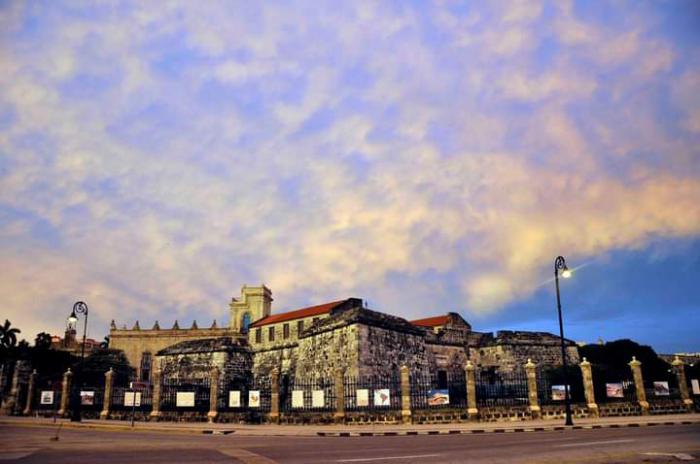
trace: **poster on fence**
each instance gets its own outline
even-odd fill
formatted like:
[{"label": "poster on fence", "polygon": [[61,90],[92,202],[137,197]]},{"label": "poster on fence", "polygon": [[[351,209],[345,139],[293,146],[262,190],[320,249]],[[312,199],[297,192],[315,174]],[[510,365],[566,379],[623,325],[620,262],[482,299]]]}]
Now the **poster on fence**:
[{"label": "poster on fence", "polygon": [[250,392],[249,390],[248,406],[256,408],[260,407],[260,391],[258,390],[251,390]]},{"label": "poster on fence", "polygon": [[655,396],[670,396],[670,391],[668,382],[664,381],[655,381],[654,383],[653,381],[654,392]]},{"label": "poster on fence", "polygon": [[321,408],[325,407],[325,395],[324,390],[313,390],[312,393],[312,407],[315,408]]},{"label": "poster on fence", "polygon": [[195,392],[176,392],[176,407],[195,407]]},{"label": "poster on fence", "polygon": [[292,407],[295,408],[303,408],[304,406],[304,391],[302,390],[293,390],[292,393]]},{"label": "poster on fence", "polygon": [[[555,401],[564,401],[566,396],[566,386],[564,385],[552,385],[551,388],[552,400]],[[570,385],[568,388],[570,389]]]},{"label": "poster on fence", "polygon": [[374,392],[374,406],[390,406],[390,389],[375,389]]},{"label": "poster on fence", "polygon": [[357,402],[357,406],[360,407],[365,407],[369,406],[369,390],[367,389],[357,389],[356,392]]},{"label": "poster on fence", "polygon": [[700,395],[700,381],[697,379],[692,379],[691,382],[692,389],[692,393],[695,395]]},{"label": "poster on fence", "polygon": [[45,405],[49,405],[53,404],[54,400],[54,392],[52,391],[41,391],[40,402],[40,404]]},{"label": "poster on fence", "polygon": [[449,404],[449,390],[445,389],[433,389],[429,390],[428,397],[428,406],[434,406],[445,405]]},{"label": "poster on fence", "polygon": [[609,398],[624,398],[624,389],[622,383],[606,383],[606,396]]},{"label": "poster on fence", "polygon": [[141,407],[141,392],[126,391],[124,398],[124,406],[135,407]]},{"label": "poster on fence", "polygon": [[81,405],[94,405],[95,403],[95,392],[93,391],[80,391]]},{"label": "poster on fence", "polygon": [[229,391],[229,407],[233,408],[237,408],[241,407],[241,392],[237,390],[233,390],[235,391]]}]

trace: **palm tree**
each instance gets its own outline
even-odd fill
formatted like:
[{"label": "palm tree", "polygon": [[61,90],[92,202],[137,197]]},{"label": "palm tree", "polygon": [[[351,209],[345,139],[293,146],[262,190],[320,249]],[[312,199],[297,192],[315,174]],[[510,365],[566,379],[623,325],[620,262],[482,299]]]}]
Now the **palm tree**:
[{"label": "palm tree", "polygon": [[4,325],[0,326],[0,347],[5,348],[9,348],[14,347],[17,343],[17,334],[21,332],[19,329],[14,328],[10,328],[11,324],[9,320],[6,319]]},{"label": "palm tree", "polygon": [[35,348],[40,349],[48,349],[51,347],[52,339],[51,335],[45,332],[40,332],[42,333],[38,333],[35,339]]}]

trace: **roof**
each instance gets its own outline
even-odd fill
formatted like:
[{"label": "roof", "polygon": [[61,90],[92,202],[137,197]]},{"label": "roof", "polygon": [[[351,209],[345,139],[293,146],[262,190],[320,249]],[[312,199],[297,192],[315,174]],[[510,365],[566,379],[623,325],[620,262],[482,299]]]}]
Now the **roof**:
[{"label": "roof", "polygon": [[417,320],[410,321],[413,325],[425,327],[433,327],[445,325],[449,322],[449,315],[444,315],[440,316],[436,316]]},{"label": "roof", "polygon": [[340,300],[336,301],[314,306],[294,310],[268,316],[252,323],[249,327],[258,327],[271,324],[298,319],[330,313],[335,308],[349,300]]},{"label": "roof", "polygon": [[348,326],[354,324],[360,324],[410,334],[421,335],[423,331],[404,319],[399,317],[363,308],[361,302],[358,305],[358,299],[352,299],[347,300],[348,304],[344,304],[340,307],[345,309],[332,311],[329,317],[323,319],[317,323],[305,330],[303,336],[310,336]]},{"label": "roof", "polygon": [[226,351],[239,351],[243,349],[237,342],[230,337],[219,337],[215,338],[211,338],[192,340],[188,340],[177,343],[161,350],[156,353],[157,356],[185,354],[200,353],[206,353]]}]

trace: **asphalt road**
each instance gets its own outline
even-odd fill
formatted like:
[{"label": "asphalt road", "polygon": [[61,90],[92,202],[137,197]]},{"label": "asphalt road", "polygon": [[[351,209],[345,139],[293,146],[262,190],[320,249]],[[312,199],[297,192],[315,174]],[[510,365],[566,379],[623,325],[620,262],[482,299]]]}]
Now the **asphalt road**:
[{"label": "asphalt road", "polygon": [[386,437],[333,438],[323,437],[249,437],[230,435],[195,435],[67,429],[60,431],[58,442],[50,439],[56,435],[55,429],[46,427],[20,427],[0,426],[0,462],[35,463],[244,463],[248,464],[291,463],[397,463],[505,463],[643,463],[700,462],[700,424],[614,429],[579,430],[554,432],[460,435],[430,435]]}]

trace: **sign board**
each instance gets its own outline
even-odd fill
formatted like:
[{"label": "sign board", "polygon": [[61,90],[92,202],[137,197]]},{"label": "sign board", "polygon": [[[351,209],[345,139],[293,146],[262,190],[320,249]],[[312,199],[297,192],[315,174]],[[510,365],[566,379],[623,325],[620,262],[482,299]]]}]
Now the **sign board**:
[{"label": "sign board", "polygon": [[313,390],[312,393],[312,407],[315,408],[323,408],[325,405],[325,397],[324,390]]},{"label": "sign board", "polygon": [[149,388],[149,383],[144,381],[134,381],[130,382],[130,389],[135,390],[143,390]]},{"label": "sign board", "polygon": [[95,392],[93,391],[80,391],[81,405],[94,405],[95,403]]},{"label": "sign board", "polygon": [[695,395],[700,395],[700,381],[697,379],[692,379],[691,382],[692,389],[692,393]]},{"label": "sign board", "polygon": [[374,392],[374,406],[390,406],[390,389],[375,389]]},{"label": "sign board", "polygon": [[292,393],[292,407],[295,408],[303,408],[304,406],[304,394],[303,390],[293,390]]},{"label": "sign board", "polygon": [[555,401],[564,401],[566,397],[566,390],[567,386],[570,390],[570,386],[560,385],[553,385],[551,386],[552,394],[552,400]]},{"label": "sign board", "polygon": [[433,389],[428,392],[428,405],[433,406],[444,405],[449,404],[449,390],[445,389]]},{"label": "sign board", "polygon": [[653,382],[655,396],[670,396],[670,391],[669,387],[668,382],[664,381],[657,381]]},{"label": "sign board", "polygon": [[609,398],[624,398],[624,389],[622,383],[606,383],[606,396]]},{"label": "sign board", "polygon": [[250,390],[249,392],[248,405],[250,407],[256,407],[254,408],[260,407],[260,391],[258,390]]},{"label": "sign board", "polygon": [[41,391],[40,402],[40,404],[45,405],[49,405],[53,404],[54,400],[54,392],[52,391]]},{"label": "sign board", "polygon": [[124,398],[124,406],[139,407],[141,406],[141,392],[126,391]]},{"label": "sign board", "polygon": [[176,407],[195,407],[195,392],[176,392]]},{"label": "sign board", "polygon": [[233,390],[235,391],[229,391],[229,407],[233,408],[237,408],[241,407],[241,392],[237,390]]},{"label": "sign board", "polygon": [[369,406],[369,390],[367,389],[358,389],[356,390],[357,402],[357,406],[360,407],[365,407]]}]

